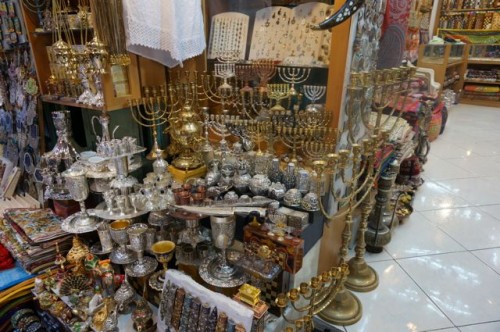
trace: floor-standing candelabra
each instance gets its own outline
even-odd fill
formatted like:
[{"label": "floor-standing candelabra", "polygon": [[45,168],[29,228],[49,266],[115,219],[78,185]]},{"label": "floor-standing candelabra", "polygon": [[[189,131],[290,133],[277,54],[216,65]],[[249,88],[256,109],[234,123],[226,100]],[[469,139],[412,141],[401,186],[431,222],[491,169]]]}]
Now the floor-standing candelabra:
[{"label": "floor-standing candelabra", "polygon": [[134,120],[140,125],[147,128],[151,128],[153,137],[153,145],[150,151],[146,157],[148,159],[153,160],[157,158],[157,153],[159,153],[162,159],[166,157],[166,151],[160,149],[158,138],[158,128],[165,124],[168,120],[168,98],[164,85],[157,90],[156,88],[145,88],[145,97],[138,99],[133,99],[129,100],[129,107]]}]

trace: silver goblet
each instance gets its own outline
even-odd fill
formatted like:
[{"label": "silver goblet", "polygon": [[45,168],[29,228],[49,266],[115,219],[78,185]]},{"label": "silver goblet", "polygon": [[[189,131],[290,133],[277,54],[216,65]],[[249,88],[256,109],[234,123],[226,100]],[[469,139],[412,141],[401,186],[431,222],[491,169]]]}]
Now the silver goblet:
[{"label": "silver goblet", "polygon": [[129,199],[133,209],[132,213],[137,213],[138,211],[137,207],[138,199],[140,199],[139,194],[135,193],[131,193],[133,194],[129,194]]},{"label": "silver goblet", "polygon": [[101,252],[106,253],[108,253],[112,251],[113,247],[113,243],[111,237],[109,226],[106,222],[101,222],[98,226],[97,231],[101,245]]},{"label": "silver goblet", "polygon": [[120,212],[119,213],[120,216],[125,216],[127,212],[127,196],[123,195],[119,195],[115,197],[116,204]]},{"label": "silver goblet", "polygon": [[155,271],[159,263],[154,259],[150,257],[144,257],[143,253],[145,249],[146,243],[146,233],[148,229],[148,225],[140,223],[134,225],[127,229],[127,233],[129,237],[130,241],[130,248],[137,253],[138,260],[126,266],[125,270],[126,274],[132,277],[142,277],[150,274]]},{"label": "silver goblet", "polygon": [[80,213],[74,216],[71,216],[71,221],[68,225],[70,233],[82,233],[92,231],[97,228],[97,218],[90,216],[87,212],[85,205],[85,201],[89,194],[89,189],[87,179],[85,175],[85,171],[82,169],[72,169],[70,168],[62,173],[65,180],[66,187],[72,198],[80,204]]},{"label": "silver goblet", "polygon": [[127,249],[128,237],[127,230],[131,224],[131,220],[122,219],[114,221],[110,224],[110,233],[112,238],[115,242],[119,244],[119,248],[113,251],[110,256],[111,261],[116,264],[129,264],[136,260],[136,257],[133,252]]},{"label": "silver goblet", "polygon": [[219,257],[205,259],[200,266],[200,275],[205,282],[218,287],[235,287],[243,284],[246,280],[246,278],[239,267],[232,264],[227,260],[227,250],[231,245],[234,239],[235,229],[235,216],[210,216],[211,224],[213,245],[221,251]]},{"label": "silver goblet", "polygon": [[106,205],[106,211],[111,215],[115,214],[114,213],[113,209],[114,207],[114,202],[115,194],[113,190],[108,190],[103,193],[103,197]]}]

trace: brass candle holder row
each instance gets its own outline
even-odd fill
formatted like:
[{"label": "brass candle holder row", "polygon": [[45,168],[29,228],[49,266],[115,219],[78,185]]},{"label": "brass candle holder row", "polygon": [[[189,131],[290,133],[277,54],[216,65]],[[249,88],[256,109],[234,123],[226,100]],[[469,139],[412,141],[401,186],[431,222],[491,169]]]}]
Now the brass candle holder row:
[{"label": "brass candle holder row", "polygon": [[[407,100],[411,79],[415,73],[414,68],[401,67],[394,69],[377,71],[373,73],[353,73],[347,90],[348,98],[346,109],[349,118],[346,129],[351,148],[338,150],[336,140],[333,144],[332,152],[321,155],[312,163],[314,171],[321,177],[326,176],[329,186],[329,196],[335,202],[348,208],[339,212],[329,213],[327,206],[320,200],[321,212],[328,221],[342,220],[346,223],[342,233],[339,265],[326,273],[337,271],[332,285],[329,278],[324,279],[324,274],[312,278],[309,283],[302,283],[299,288],[278,295],[275,302],[288,325],[287,331],[313,331],[313,319],[315,315],[327,322],[337,325],[350,325],[355,323],[362,317],[362,306],[360,300],[350,291],[367,292],[378,287],[378,276],[375,270],[366,263],[364,256],[366,249],[365,233],[368,229],[368,220],[374,208],[372,201],[372,188],[375,182],[381,175],[381,163],[377,164],[376,152],[385,149],[393,127],[387,128],[386,121],[382,121],[382,114],[394,115],[397,109],[404,110]],[[354,257],[348,260],[348,247],[352,234],[353,215],[358,207],[361,212]],[[354,121],[363,121],[369,138],[362,139],[360,145],[355,141],[354,128]],[[366,115],[371,116],[372,112],[377,115],[375,121],[369,122]],[[399,111],[398,118],[403,113]]]}]

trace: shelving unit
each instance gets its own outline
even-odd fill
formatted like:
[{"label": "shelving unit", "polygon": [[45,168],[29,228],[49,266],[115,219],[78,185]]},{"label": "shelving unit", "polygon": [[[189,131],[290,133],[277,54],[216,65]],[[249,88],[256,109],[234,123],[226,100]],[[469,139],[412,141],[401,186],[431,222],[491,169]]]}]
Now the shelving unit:
[{"label": "shelving unit", "polygon": [[[466,52],[467,60],[467,67],[464,76],[464,84],[462,90],[462,95],[461,102],[467,104],[472,104],[476,105],[500,107],[500,58],[497,57],[500,53],[500,45],[468,45]],[[467,76],[470,71],[476,71],[476,75],[470,75],[475,76],[483,74],[489,79],[476,78]],[[497,59],[491,57],[496,55]],[[496,78],[495,82],[492,78]]]},{"label": "shelving unit", "polygon": [[429,68],[434,70],[435,76],[435,81],[441,84],[441,90],[449,88],[458,91],[463,84],[463,77],[466,67],[465,55],[466,51],[465,45],[461,44],[451,45],[453,44],[439,45],[421,45],[419,48],[418,67]]},{"label": "shelving unit", "polygon": [[[55,99],[54,96],[51,97],[46,83],[52,73],[50,66],[49,56],[46,48],[50,46],[56,41],[55,34],[51,31],[39,31],[39,25],[38,18],[36,14],[28,10],[22,5],[22,9],[26,26],[28,39],[32,47],[35,63],[37,76],[42,96],[44,102],[62,105],[96,110],[111,111],[122,109],[128,107],[128,99],[133,98],[139,98],[141,95],[141,91],[139,65],[139,60],[136,55],[130,54],[131,62],[129,66],[124,69],[123,76],[128,82],[128,93],[118,93],[112,76],[110,72],[102,75],[102,87],[105,104],[103,108]],[[72,29],[73,34],[77,42],[83,42],[81,35],[87,34],[90,38],[93,34],[93,29],[76,30]],[[68,36],[63,33],[62,38],[67,40]]]}]

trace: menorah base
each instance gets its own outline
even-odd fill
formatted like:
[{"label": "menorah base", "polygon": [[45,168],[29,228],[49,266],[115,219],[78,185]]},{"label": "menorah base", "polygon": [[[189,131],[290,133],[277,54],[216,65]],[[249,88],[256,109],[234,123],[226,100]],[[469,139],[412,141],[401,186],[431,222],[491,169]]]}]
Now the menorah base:
[{"label": "menorah base", "polygon": [[368,292],[374,290],[378,285],[379,280],[376,272],[373,268],[369,266],[363,258],[359,258],[353,257],[348,261],[349,269],[349,275],[348,275],[345,283],[345,287],[350,290],[358,292]]},{"label": "menorah base", "polygon": [[362,316],[362,305],[360,301],[353,293],[343,287],[330,304],[317,315],[325,321],[334,325],[342,325],[342,326],[354,324],[360,320]]},{"label": "menorah base", "polygon": [[195,169],[188,170],[182,169],[177,168],[172,165],[169,165],[168,168],[169,172],[171,173],[174,180],[180,183],[184,183],[187,179],[192,178],[200,177],[204,177],[207,171],[207,167],[204,165]]},{"label": "menorah base", "polygon": [[167,155],[167,154],[166,150],[160,150],[162,149],[155,150],[153,147],[150,152],[146,155],[146,159],[151,160],[156,160],[158,156],[157,150],[158,152],[159,150],[161,159],[166,159]]}]

